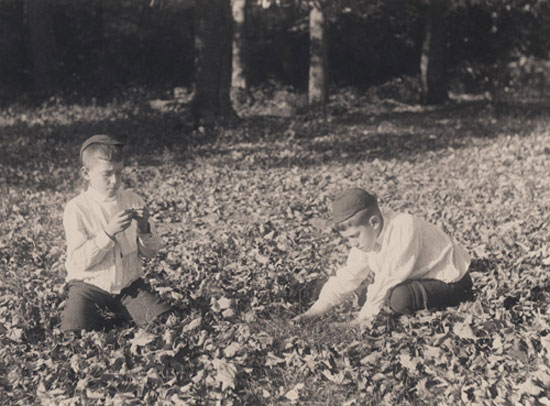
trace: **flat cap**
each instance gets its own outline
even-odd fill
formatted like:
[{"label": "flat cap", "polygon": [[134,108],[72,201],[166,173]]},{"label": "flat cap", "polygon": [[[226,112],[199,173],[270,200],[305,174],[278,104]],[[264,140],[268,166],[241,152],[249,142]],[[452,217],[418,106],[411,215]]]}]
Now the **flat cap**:
[{"label": "flat cap", "polygon": [[102,134],[97,134],[99,135],[94,135],[85,140],[80,149],[80,157],[82,158],[83,151],[89,146],[94,143],[99,143],[115,145],[124,145],[124,143],[108,135]]},{"label": "flat cap", "polygon": [[350,218],[360,211],[367,208],[376,203],[376,197],[370,194],[364,190],[359,188],[352,188],[347,190],[335,199],[332,206],[333,216],[333,223],[335,224],[346,220]]}]

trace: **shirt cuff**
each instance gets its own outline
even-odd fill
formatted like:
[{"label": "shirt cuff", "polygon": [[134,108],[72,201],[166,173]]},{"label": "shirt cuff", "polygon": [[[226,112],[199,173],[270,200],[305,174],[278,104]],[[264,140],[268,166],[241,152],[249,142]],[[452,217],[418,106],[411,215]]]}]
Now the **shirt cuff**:
[{"label": "shirt cuff", "polygon": [[98,235],[95,240],[96,246],[101,250],[106,250],[114,247],[115,245],[115,241],[104,231]]},{"label": "shirt cuff", "polygon": [[145,232],[141,232],[139,226],[136,227],[137,233],[139,235],[148,235],[152,234],[151,230],[151,226],[148,222],[147,227],[147,231]]},{"label": "shirt cuff", "polygon": [[374,309],[370,306],[365,308],[362,308],[361,310],[357,316],[357,319],[361,321],[365,321],[370,319],[374,319],[380,309]]},{"label": "shirt cuff", "polygon": [[325,313],[333,307],[336,305],[331,300],[327,300],[327,298],[322,295],[321,295],[317,301],[312,305],[306,313],[310,316],[314,316],[321,315]]}]

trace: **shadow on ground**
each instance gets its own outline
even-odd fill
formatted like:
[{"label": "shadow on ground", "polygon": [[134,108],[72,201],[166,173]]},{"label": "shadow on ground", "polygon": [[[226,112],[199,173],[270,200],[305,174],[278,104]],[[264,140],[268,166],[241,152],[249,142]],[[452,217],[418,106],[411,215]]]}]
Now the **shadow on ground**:
[{"label": "shadow on ground", "polygon": [[263,169],[338,164],[377,159],[415,160],[424,154],[450,148],[457,149],[467,146],[473,138],[490,138],[502,134],[528,134],[536,123],[533,119],[548,115],[547,105],[497,104],[477,101],[454,103],[434,108],[386,109],[340,112],[328,121],[318,113],[300,115],[292,118],[258,116],[245,119],[230,127],[209,129],[202,131],[195,130],[185,113],[168,112],[163,114],[145,106],[124,116],[116,115],[94,120],[65,120],[65,124],[56,124],[54,120],[41,124],[31,124],[20,120],[13,124],[0,126],[0,152],[3,158],[1,168],[8,185],[24,184],[41,190],[56,189],[55,176],[47,176],[52,171],[73,168],[74,175],[67,175],[67,181],[74,181],[78,176],[78,150],[82,141],[90,135],[98,133],[114,134],[128,143],[128,153],[142,165],[160,165],[166,158],[180,165],[190,159],[215,157],[213,164],[234,169]]}]

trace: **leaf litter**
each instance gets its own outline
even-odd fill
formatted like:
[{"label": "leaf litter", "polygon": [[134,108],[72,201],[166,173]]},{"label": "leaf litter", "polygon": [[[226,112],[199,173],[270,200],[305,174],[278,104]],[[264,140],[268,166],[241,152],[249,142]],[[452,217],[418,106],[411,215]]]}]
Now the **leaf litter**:
[{"label": "leaf litter", "polygon": [[[136,117],[134,105],[80,108],[78,114],[91,116],[76,127],[79,136],[95,132],[94,119],[105,132],[131,134],[135,139],[125,173],[126,183],[145,196],[165,244],[159,256],[147,262],[148,279],[166,299],[188,311],[188,315],[149,332],[129,324],[113,331],[84,333],[79,337],[64,337],[58,330],[64,302],[64,242],[61,218],[65,202],[82,188],[74,155],[79,143],[65,117],[75,108],[61,105],[44,112],[2,112],[0,142],[3,197],[0,206],[0,262],[3,274],[0,289],[0,399],[7,404],[273,404],[400,404],[404,405],[509,404],[550,404],[550,279],[548,275],[550,203],[548,116],[497,113],[487,105],[458,104],[455,108],[370,109],[366,99],[340,110],[329,104],[327,118],[314,114],[289,118],[246,119],[237,128],[217,129],[217,140],[181,145],[186,136],[166,127],[163,114],[143,109]],[[331,197],[348,186],[362,186],[378,194],[383,207],[408,211],[441,226],[472,253],[475,299],[456,308],[397,318],[383,312],[368,333],[330,326],[352,316],[349,302],[319,320],[294,327],[287,321],[312,303],[323,281],[341,265],[347,250],[328,222]],[[37,159],[26,146],[38,141],[47,159]],[[163,130],[172,136],[151,140],[151,135]],[[110,117],[127,118],[123,127]]]}]

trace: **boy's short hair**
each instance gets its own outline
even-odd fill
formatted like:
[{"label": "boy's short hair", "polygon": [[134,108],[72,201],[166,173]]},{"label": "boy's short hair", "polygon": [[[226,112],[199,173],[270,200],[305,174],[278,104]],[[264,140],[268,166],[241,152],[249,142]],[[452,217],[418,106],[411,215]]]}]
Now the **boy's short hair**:
[{"label": "boy's short hair", "polygon": [[334,224],[334,229],[339,232],[342,232],[348,229],[348,228],[364,224],[367,224],[369,220],[373,215],[377,213],[377,206],[371,206],[371,207],[359,211],[352,217],[340,222]]},{"label": "boy's short hair", "polygon": [[343,222],[351,218],[360,211],[364,211],[371,213],[373,209],[377,208],[377,201],[375,196],[359,188],[352,188],[347,190],[339,196],[333,201],[333,223],[336,225]]},{"label": "boy's short hair", "polygon": [[80,151],[80,155],[82,163],[84,166],[88,167],[98,158],[113,162],[119,162],[123,160],[123,156],[122,151],[123,143],[107,135],[100,134],[102,135],[95,135],[87,139],[82,145]]}]

